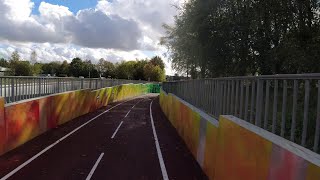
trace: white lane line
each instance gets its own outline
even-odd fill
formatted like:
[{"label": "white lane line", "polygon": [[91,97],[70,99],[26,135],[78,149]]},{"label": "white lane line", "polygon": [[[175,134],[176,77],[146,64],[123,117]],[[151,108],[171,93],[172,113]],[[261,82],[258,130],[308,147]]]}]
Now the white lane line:
[{"label": "white lane line", "polygon": [[121,122],[113,134],[111,138],[112,139],[114,139],[115,136],[123,123],[123,121],[121,121]]},{"label": "white lane line", "polygon": [[139,104],[141,101],[145,100],[145,98],[142,99],[135,104],[131,109],[131,111],[134,107],[135,109],[135,106]]},{"label": "white lane line", "polygon": [[[119,130],[121,126],[123,123],[123,121],[121,121],[119,125],[113,134],[111,138],[111,139],[115,139],[114,138]],[[143,100],[143,99],[139,101],[138,101],[128,112],[123,119],[127,117],[135,106],[140,102]]]},{"label": "white lane line", "polygon": [[128,116],[132,110],[133,109],[134,109],[136,105],[137,105],[142,101],[145,99],[142,99],[139,101],[133,106],[132,107],[125,116],[124,118],[128,117]]},{"label": "white lane line", "polygon": [[121,105],[122,104],[132,100],[132,99],[125,101],[114,106],[103,112],[82,125],[75,129],[71,132],[61,138],[44,149],[37,154],[32,157],[22,164],[6,175],[0,179],[1,180],[5,180],[9,178],[20,170],[27,165],[44,153],[62,141],[71,135],[76,132],[80,129],[88,124],[102,115],[108,112],[114,108]]},{"label": "white lane line", "polygon": [[127,114],[126,114],[124,118],[126,118],[128,116],[132,109],[130,109]]},{"label": "white lane line", "polygon": [[99,163],[104,155],[104,153],[101,153],[101,154],[94,165],[87,177],[86,180],[90,180],[93,175],[95,171],[98,166]]},{"label": "white lane line", "polygon": [[162,173],[163,179],[164,180],[169,180],[167,172],[163,158],[160,147],[156,131],[154,124],[152,112],[152,105],[153,101],[151,101],[150,106],[150,116],[152,128],[155,141],[155,143],[157,151],[159,161]]}]

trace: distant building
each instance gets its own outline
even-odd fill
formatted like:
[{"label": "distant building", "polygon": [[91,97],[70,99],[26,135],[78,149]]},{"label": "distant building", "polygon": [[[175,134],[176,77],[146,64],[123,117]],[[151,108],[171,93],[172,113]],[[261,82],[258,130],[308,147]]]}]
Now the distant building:
[{"label": "distant building", "polygon": [[4,76],[9,74],[11,70],[10,68],[2,67],[0,65],[0,76]]}]

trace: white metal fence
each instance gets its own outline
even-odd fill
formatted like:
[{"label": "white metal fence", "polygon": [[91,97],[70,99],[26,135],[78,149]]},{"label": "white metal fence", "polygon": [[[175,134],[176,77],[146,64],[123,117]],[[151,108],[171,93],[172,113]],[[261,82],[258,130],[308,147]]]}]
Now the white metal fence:
[{"label": "white metal fence", "polygon": [[0,96],[5,98],[6,103],[9,103],[37,97],[58,93],[75,90],[84,89],[96,89],[118,85],[132,83],[146,83],[147,81],[128,80],[112,79],[96,79],[74,78],[67,78],[45,77],[9,77],[0,77]]},{"label": "white metal fence", "polygon": [[272,75],[264,76],[236,77],[194,80],[163,83],[163,88],[167,93],[172,93],[207,112],[217,119],[219,115],[233,115],[245,120],[262,128],[315,151],[319,152],[320,122],[320,74],[294,74],[292,75]]}]

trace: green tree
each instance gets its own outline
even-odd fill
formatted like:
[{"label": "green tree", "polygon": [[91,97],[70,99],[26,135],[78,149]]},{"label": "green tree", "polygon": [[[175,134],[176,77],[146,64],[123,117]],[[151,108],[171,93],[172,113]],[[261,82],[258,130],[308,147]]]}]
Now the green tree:
[{"label": "green tree", "polygon": [[157,65],[155,66],[151,63],[149,61],[149,63],[145,65],[144,70],[144,75],[146,80],[153,81],[161,82],[165,81],[165,73],[163,69],[161,69],[161,67]]},{"label": "green tree", "polygon": [[32,67],[29,61],[19,61],[15,63],[13,67],[14,67],[14,72],[15,74],[13,75],[18,76],[31,76],[33,75],[32,68]]},{"label": "green tree", "polygon": [[33,74],[33,67],[30,63],[29,61],[21,61],[18,53],[14,53],[13,56],[12,56],[8,66],[9,66],[11,70],[10,75],[19,76],[32,76]]},{"label": "green tree", "polygon": [[9,67],[10,65],[8,61],[6,59],[2,58],[0,60],[0,66],[3,67]]},{"label": "green tree", "polygon": [[65,77],[70,75],[69,68],[70,66],[68,62],[67,61],[63,61],[63,62],[60,66],[58,72],[58,76]]},{"label": "green tree", "polygon": [[100,77],[102,77],[102,73],[103,74],[106,72],[104,64],[105,62],[106,61],[102,58],[101,58],[96,65],[96,68],[98,72]]},{"label": "green tree", "polygon": [[50,74],[52,76],[56,75],[56,77],[59,73],[60,69],[60,62],[52,62],[44,64],[42,66],[42,73],[46,74]]},{"label": "green tree", "polygon": [[10,61],[15,62],[19,61],[20,59],[20,55],[17,50],[15,51],[11,54],[11,56]]},{"label": "green tree", "polygon": [[104,69],[104,71],[103,76],[107,78],[115,78],[116,72],[115,73],[116,69],[115,66],[112,62],[106,61],[105,61],[103,65]]},{"label": "green tree", "polygon": [[145,79],[144,72],[144,68],[147,63],[148,65],[148,61],[146,60],[140,60],[139,62],[138,60],[134,66],[135,72],[134,70],[133,79],[138,80],[148,80],[146,79]]},{"label": "green tree", "polygon": [[40,63],[36,63],[31,66],[32,68],[32,74],[36,76],[40,74],[42,74],[42,64]]},{"label": "green tree", "polygon": [[119,79],[132,79],[134,78],[135,70],[134,68],[136,63],[138,62],[135,61],[124,61],[116,65],[116,77]]},{"label": "green tree", "polygon": [[162,59],[160,58],[162,57],[156,56],[152,58],[151,57],[150,64],[151,62],[154,66],[158,66],[162,69],[165,69],[165,65]]},{"label": "green tree", "polygon": [[83,61],[79,58],[74,58],[70,64],[70,69],[69,67],[70,73],[71,75],[75,77],[83,76],[84,75],[83,73],[84,69],[84,65]]},{"label": "green tree", "polygon": [[191,74],[192,78],[203,77],[234,76],[255,74],[304,73],[319,72],[320,68],[316,65],[319,58],[319,52],[314,49],[320,49],[320,28],[319,3],[315,0],[298,1],[276,0],[265,1],[261,0],[253,1],[249,0],[237,1],[216,1],[190,0],[181,8],[178,16],[176,17],[174,26],[163,25],[166,31],[166,36],[161,39],[161,43],[167,47],[168,51],[167,55],[172,63],[173,68],[181,73]]},{"label": "green tree", "polygon": [[100,77],[99,74],[98,70],[97,70],[95,65],[91,63],[93,62],[89,61],[91,60],[87,60],[83,62],[82,76],[83,76],[87,78],[96,78]]}]

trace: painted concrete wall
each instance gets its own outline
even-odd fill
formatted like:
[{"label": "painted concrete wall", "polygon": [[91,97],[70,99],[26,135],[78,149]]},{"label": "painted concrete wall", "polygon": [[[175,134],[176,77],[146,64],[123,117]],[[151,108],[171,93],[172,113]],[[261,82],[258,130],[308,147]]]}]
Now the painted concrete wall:
[{"label": "painted concrete wall", "polygon": [[160,93],[160,105],[163,111],[168,118],[179,134],[183,139],[191,152],[210,179],[214,179],[216,165],[215,164],[217,144],[218,125],[218,121],[196,108],[190,104],[175,96],[171,94],[167,94],[162,90]]},{"label": "painted concrete wall", "polygon": [[320,155],[280,137],[233,116],[221,116],[218,122],[196,108],[172,94],[167,94],[163,91],[160,92],[160,104],[163,111],[175,127],[190,149],[194,156],[210,179],[223,180],[237,180],[241,179],[246,180],[320,180]]},{"label": "painted concrete wall", "polygon": [[128,98],[148,93],[153,88],[153,84],[129,84],[127,85],[123,85],[107,88],[100,89],[95,91],[85,90],[73,91],[27,100],[5,105],[3,98],[0,98],[0,155],[21,145],[39,135],[49,130],[67,122],[75,118],[98,109],[109,104],[109,103],[119,101]]}]

